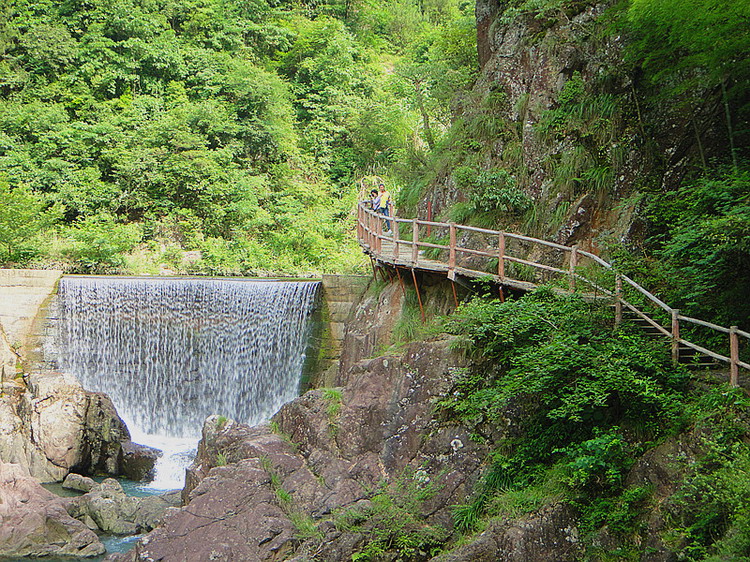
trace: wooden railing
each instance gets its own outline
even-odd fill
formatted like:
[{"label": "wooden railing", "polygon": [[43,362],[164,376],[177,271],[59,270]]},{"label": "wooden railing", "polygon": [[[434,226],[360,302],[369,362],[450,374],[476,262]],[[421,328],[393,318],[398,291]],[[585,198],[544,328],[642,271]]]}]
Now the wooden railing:
[{"label": "wooden railing", "polygon": [[[508,232],[456,224],[385,216],[376,213],[364,203],[360,203],[358,210],[358,241],[365,251],[378,261],[412,268],[446,272],[449,279],[454,280],[457,274],[477,278],[491,276],[497,283],[527,289],[533,288],[539,283],[514,277],[508,266],[516,265],[538,271],[547,276],[554,275],[567,277],[567,289],[574,292],[581,282],[597,293],[611,298],[615,311],[615,324],[622,322],[623,310],[628,310],[659,333],[671,339],[672,359],[677,362],[681,345],[721,362],[729,364],[731,386],[739,386],[739,368],[750,369],[750,364],[740,359],[740,337],[750,341],[750,334],[733,326],[728,328],[681,314],[679,309],[674,309],[627,276],[619,272],[609,263],[594,254],[580,249],[577,245],[569,246]],[[686,340],[680,333],[685,324],[701,327],[728,336],[728,352],[723,354]],[[535,254],[549,258],[550,253],[558,255],[558,266],[539,262],[543,258],[525,259],[515,256],[510,247],[512,243],[526,244],[534,249],[523,253],[526,257]],[[497,259],[496,271],[489,272],[461,264],[459,258],[463,256]],[[441,243],[433,237],[420,240],[420,227],[425,227],[433,233],[441,230],[447,233],[447,243]],[[472,239],[465,234],[482,235],[485,247],[475,248],[459,245],[459,239]],[[427,248],[447,255],[447,259],[426,259],[422,254]],[[411,229],[411,239],[402,239],[400,233]],[[612,281],[605,286],[601,279],[602,273]],[[670,324],[664,327],[658,320],[660,316]],[[387,233],[384,227],[387,221],[393,230]],[[647,312],[644,305],[651,307],[655,312]]]}]

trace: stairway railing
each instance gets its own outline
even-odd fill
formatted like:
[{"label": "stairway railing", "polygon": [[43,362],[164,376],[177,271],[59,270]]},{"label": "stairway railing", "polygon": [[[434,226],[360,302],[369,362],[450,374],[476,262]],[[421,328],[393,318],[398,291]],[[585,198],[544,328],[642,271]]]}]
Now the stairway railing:
[{"label": "stairway railing", "polygon": [[[498,284],[511,284],[525,288],[533,288],[537,283],[512,277],[508,270],[509,264],[538,270],[546,275],[560,275],[568,277],[568,290],[575,291],[579,282],[612,299],[615,310],[615,322],[619,324],[622,320],[623,311],[628,310],[663,335],[671,339],[672,360],[678,362],[680,345],[730,365],[730,385],[739,387],[739,367],[750,370],[750,364],[740,359],[740,337],[750,341],[750,333],[740,330],[737,326],[725,327],[681,314],[679,309],[674,309],[627,276],[619,272],[609,263],[594,254],[581,249],[576,245],[568,246],[519,234],[457,224],[396,217],[386,217],[368,208],[367,203],[359,203],[357,233],[359,242],[365,251],[378,261],[418,269],[446,271],[449,279],[454,280],[457,274],[478,278],[491,276]],[[685,323],[706,328],[728,336],[729,351],[726,355],[681,338],[681,328]],[[560,267],[514,256],[510,246],[511,242],[525,243],[537,247],[524,255],[545,256],[544,251],[561,254]],[[459,264],[459,256],[475,256],[497,260],[496,274]],[[484,248],[471,248],[458,243],[464,233],[479,234],[494,242]],[[582,260],[589,260],[592,269],[612,276],[614,282],[607,288],[598,280],[591,279],[583,274]],[[423,225],[432,231],[442,229],[447,232],[448,243],[441,243],[434,238],[420,239],[420,229]],[[447,252],[447,261],[427,259],[422,256],[424,248]],[[648,313],[632,298],[625,296],[628,289],[634,297],[651,306],[657,313]],[[411,229],[411,240],[400,238],[401,225]],[[669,327],[663,326],[658,320],[659,315],[669,321]],[[392,251],[383,252],[384,241],[392,245]],[[387,233],[384,228],[386,221],[391,225],[392,231]]]}]

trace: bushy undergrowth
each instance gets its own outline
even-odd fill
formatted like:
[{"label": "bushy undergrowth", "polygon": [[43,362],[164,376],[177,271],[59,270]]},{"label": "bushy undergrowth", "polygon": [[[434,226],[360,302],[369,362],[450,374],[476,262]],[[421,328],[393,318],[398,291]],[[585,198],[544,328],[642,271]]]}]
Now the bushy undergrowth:
[{"label": "bushy undergrowth", "polygon": [[350,508],[339,513],[334,522],[339,530],[360,533],[367,537],[361,549],[351,557],[354,562],[360,562],[380,560],[383,555],[395,555],[397,560],[406,561],[426,560],[439,551],[441,546],[447,539],[449,534],[442,527],[426,524],[421,512],[423,503],[434,495],[439,489],[439,485],[435,480],[431,480],[419,471],[407,467],[400,477],[390,484],[381,484],[371,497],[367,508]]},{"label": "bushy undergrowth", "polygon": [[626,329],[613,329],[610,311],[575,295],[561,296],[544,287],[516,301],[476,299],[463,306],[449,322],[449,328],[484,367],[468,372],[457,382],[453,393],[438,404],[446,415],[458,418],[474,429],[476,438],[488,440],[495,448],[493,462],[470,503],[457,509],[457,524],[464,529],[471,529],[498,492],[532,488],[548,476],[551,466],[567,475],[562,479],[571,496],[614,497],[621,492],[625,476],[635,457],[654,441],[672,432],[681,422],[681,392],[686,382],[686,371],[671,366],[666,348]]},{"label": "bushy undergrowth", "polygon": [[[750,522],[747,499],[750,488],[750,415],[750,400],[743,391],[714,382],[691,385],[686,369],[670,364],[667,346],[649,340],[627,327],[614,328],[610,310],[573,295],[557,295],[549,288],[543,288],[508,303],[480,297],[462,306],[446,325],[458,338],[456,343],[474,357],[475,368],[467,369],[457,381],[452,393],[437,403],[442,416],[459,419],[492,448],[488,467],[467,503],[454,510],[455,529],[464,534],[478,528],[485,517],[520,517],[553,502],[568,502],[579,514],[578,526],[589,556],[604,560],[640,560],[644,554],[648,535],[654,533],[648,514],[656,512],[662,522],[656,538],[683,560],[745,560],[750,554]],[[657,490],[641,480],[629,478],[637,458],[664,441],[687,442],[692,453],[666,457],[675,493]],[[607,552],[601,550],[601,534],[606,535]]]}]

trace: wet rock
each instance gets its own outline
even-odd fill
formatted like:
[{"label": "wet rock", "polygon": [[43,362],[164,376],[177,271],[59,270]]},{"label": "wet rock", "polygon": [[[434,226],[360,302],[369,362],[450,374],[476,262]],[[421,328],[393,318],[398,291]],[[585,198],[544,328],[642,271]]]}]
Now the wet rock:
[{"label": "wet rock", "polygon": [[137,499],[137,503],[134,521],[140,532],[150,531],[158,526],[163,520],[169,510],[181,506],[181,499],[179,490],[158,495],[143,497]]},{"label": "wet rock", "polygon": [[77,497],[64,499],[63,503],[71,516],[101,532],[122,535],[132,535],[149,531],[157,526],[168,509],[180,505],[179,492],[141,498],[128,496],[117,481],[113,479],[106,479],[100,485],[96,485],[87,493]]},{"label": "wet rock", "polygon": [[125,441],[121,443],[121,456],[119,466],[119,474],[131,480],[137,481],[152,480],[154,476],[155,466],[157,460],[163,453],[157,449],[134,443],[131,441]]},{"label": "wet rock", "polygon": [[61,499],[46,490],[31,476],[26,468],[16,464],[0,463],[0,556],[11,557],[33,557],[56,556],[89,557],[104,553],[104,548],[96,534],[68,514],[62,504]]},{"label": "wet rock", "polygon": [[62,488],[84,492],[89,492],[100,487],[93,479],[74,473],[70,473],[66,477],[62,484]]},{"label": "wet rock", "polygon": [[120,462],[122,443],[130,441],[130,434],[125,424],[119,416],[111,400],[106,394],[100,393],[86,392],[87,403],[82,431],[82,438],[80,442],[80,462],[72,466],[78,472],[93,474],[101,473],[116,475],[120,473]]},{"label": "wet rock", "polygon": [[122,560],[152,559],[165,561],[208,560],[226,561],[249,560],[284,560],[292,553],[299,542],[295,537],[297,530],[281,506],[272,486],[269,474],[257,458],[244,460],[233,465],[213,468],[192,492],[189,505],[171,512],[162,525],[137,544],[134,550],[115,559]]},{"label": "wet rock", "polygon": [[121,535],[137,534],[138,528],[134,521],[136,508],[136,499],[127,496],[118,482],[113,479],[106,479],[96,488],[86,494],[78,497],[66,499],[65,504],[69,514],[79,520],[89,519],[95,523],[98,529],[104,532]]}]

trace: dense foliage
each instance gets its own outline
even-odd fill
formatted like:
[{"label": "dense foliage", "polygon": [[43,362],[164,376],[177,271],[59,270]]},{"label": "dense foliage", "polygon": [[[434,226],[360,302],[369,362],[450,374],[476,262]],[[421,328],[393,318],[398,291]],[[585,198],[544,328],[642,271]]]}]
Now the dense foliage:
[{"label": "dense foliage", "polygon": [[568,452],[563,449],[602,438],[600,432],[620,431],[656,439],[678,418],[676,393],[685,383],[685,374],[671,366],[661,346],[635,333],[613,330],[608,312],[575,296],[558,298],[550,289],[539,289],[521,299],[504,303],[494,300],[477,299],[466,304],[452,318],[448,329],[458,334],[491,365],[489,373],[476,372],[460,380],[456,392],[443,405],[462,420],[475,426],[479,436],[486,432],[485,424],[501,424],[507,408],[514,405],[523,410],[533,405],[525,421],[525,433],[516,463],[518,467],[530,468],[535,463],[548,463]]},{"label": "dense foliage", "polygon": [[[28,199],[27,208],[46,212],[21,230],[15,225],[0,258],[4,263],[42,264],[56,261],[76,271],[156,270],[161,267],[178,272],[234,272],[343,270],[360,262],[351,234],[351,212],[358,188],[357,179],[412,142],[421,117],[412,107],[416,91],[424,111],[446,114],[454,83],[467,81],[451,70],[473,44],[471,27],[454,2],[322,3],[210,0],[175,3],[168,0],[110,0],[59,2],[15,0],[3,4],[0,26],[0,173],[3,202],[8,208]],[[414,78],[418,72],[440,76],[441,90],[428,93],[429,77]],[[58,228],[38,239],[33,236],[58,218]]]},{"label": "dense foliage", "polygon": [[[750,434],[747,397],[712,380],[709,386],[691,387],[686,371],[668,363],[669,350],[626,328],[613,328],[611,312],[577,297],[559,297],[546,287],[515,301],[502,302],[479,297],[462,306],[448,323],[448,329],[459,336],[458,343],[476,359],[474,365],[457,379],[453,392],[439,403],[440,410],[451,419],[459,419],[494,449],[489,467],[469,503],[456,507],[455,522],[460,532],[472,531],[487,517],[517,517],[553,502],[567,502],[581,513],[580,526],[589,556],[636,561],[645,553],[649,519],[665,517],[659,532],[667,545],[684,560],[727,559],[747,555],[750,527],[746,514],[748,438]],[[671,456],[669,462],[675,493],[655,499],[658,492],[630,475],[638,457],[669,441],[681,443],[682,449],[697,451],[697,458]],[[616,548],[608,553],[598,549],[604,535]]]},{"label": "dense foliage", "polygon": [[630,267],[639,268],[655,287],[660,285],[670,302],[698,317],[711,318],[725,325],[738,324],[746,328],[750,317],[750,305],[745,297],[750,290],[750,172],[730,170],[689,183],[672,193],[650,198],[646,214],[652,225],[651,250],[655,259],[642,262],[637,266],[631,259]]}]

